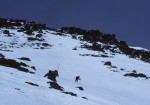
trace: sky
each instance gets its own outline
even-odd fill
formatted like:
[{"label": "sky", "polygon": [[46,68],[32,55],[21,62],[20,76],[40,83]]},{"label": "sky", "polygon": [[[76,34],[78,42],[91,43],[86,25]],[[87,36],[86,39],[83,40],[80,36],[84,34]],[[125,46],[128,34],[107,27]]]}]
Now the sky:
[{"label": "sky", "polygon": [[146,48],[150,50],[150,31],[150,11],[149,13],[150,7],[150,0],[0,0],[0,17],[3,18],[21,19],[25,19],[29,21],[34,21],[38,23],[42,23],[47,25],[48,27],[53,28],[69,27],[73,26],[78,27],[84,29],[97,29],[101,31],[102,32],[107,33],[116,34],[116,36],[119,40],[123,40],[127,42],[129,46],[138,46]]}]

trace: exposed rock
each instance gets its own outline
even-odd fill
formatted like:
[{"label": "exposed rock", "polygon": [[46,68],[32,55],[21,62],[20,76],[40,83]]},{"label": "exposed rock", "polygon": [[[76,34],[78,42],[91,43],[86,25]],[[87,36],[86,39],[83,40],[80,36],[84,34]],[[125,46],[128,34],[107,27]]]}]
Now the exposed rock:
[{"label": "exposed rock", "polygon": [[44,41],[44,39],[40,38],[28,37],[28,41]]},{"label": "exposed rock", "polygon": [[0,60],[0,65],[7,67],[9,67],[17,69],[20,71],[26,72],[29,73],[34,73],[30,71],[26,68],[23,67],[30,67],[28,65],[22,62],[18,62],[14,60],[10,59],[6,59],[4,58]]},{"label": "exposed rock", "polygon": [[112,68],[118,68],[116,66],[112,66]]},{"label": "exposed rock", "polygon": [[31,66],[32,69],[35,70],[36,70],[35,66]]},{"label": "exposed rock", "polygon": [[84,97],[81,98],[89,100],[87,99],[89,98]]},{"label": "exposed rock", "polygon": [[69,94],[72,96],[76,96],[77,98],[77,94],[76,94],[72,92],[64,92],[62,93]]},{"label": "exposed rock", "polygon": [[77,50],[76,46],[74,49],[73,47],[73,50]]},{"label": "exposed rock", "polygon": [[106,55],[103,54],[100,56],[105,58],[110,56]]},{"label": "exposed rock", "polygon": [[9,30],[4,30],[3,33],[4,34],[10,35],[10,34]]},{"label": "exposed rock", "polygon": [[5,56],[4,55],[0,53],[0,59],[3,59]]},{"label": "exposed rock", "polygon": [[138,78],[139,77],[148,79],[149,77],[148,78],[145,74],[141,73],[136,74],[138,73],[128,73],[123,76],[126,76]]},{"label": "exposed rock", "polygon": [[15,88],[16,90],[20,90],[20,88]]},{"label": "exposed rock", "polygon": [[82,91],[84,90],[83,87],[79,86],[81,87],[75,87]]},{"label": "exposed rock", "polygon": [[111,70],[109,71],[118,72],[118,70],[117,70]]},{"label": "exposed rock", "polygon": [[96,57],[100,57],[100,55],[88,54],[79,54],[79,56],[87,56]]},{"label": "exposed rock", "polygon": [[124,68],[120,68],[121,72],[122,71],[126,70]]},{"label": "exposed rock", "polygon": [[42,36],[42,34],[38,34],[37,33],[36,38],[41,38]]},{"label": "exposed rock", "polygon": [[62,91],[63,91],[63,87],[58,84],[59,83],[53,82],[47,82],[50,83],[50,88],[56,89]]},{"label": "exposed rock", "polygon": [[135,70],[131,71],[134,73],[137,73],[137,71]]},{"label": "exposed rock", "polygon": [[43,76],[45,77],[49,77],[47,78],[56,82],[56,80],[57,82],[56,77],[60,76],[59,75],[57,70],[51,71],[53,70],[48,70],[50,71]]},{"label": "exposed rock", "polygon": [[112,66],[111,62],[109,61],[108,61],[104,63],[104,65],[111,66]]},{"label": "exposed rock", "polygon": [[24,82],[33,86],[40,86],[36,84],[31,82]]},{"label": "exposed rock", "polygon": [[47,43],[42,43],[42,45],[46,47],[51,46]]},{"label": "exposed rock", "polygon": [[26,57],[21,57],[23,58],[19,58],[20,60],[31,61],[30,59]]}]

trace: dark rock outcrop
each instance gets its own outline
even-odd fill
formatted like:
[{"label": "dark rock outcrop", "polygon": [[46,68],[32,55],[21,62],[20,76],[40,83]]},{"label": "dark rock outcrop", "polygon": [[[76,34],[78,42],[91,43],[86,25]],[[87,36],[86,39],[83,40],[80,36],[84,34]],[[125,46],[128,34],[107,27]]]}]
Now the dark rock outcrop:
[{"label": "dark rock outcrop", "polygon": [[21,71],[29,73],[35,73],[30,71],[26,68],[24,67],[30,67],[28,65],[22,62],[18,62],[14,60],[10,59],[9,59],[4,58],[0,60],[0,65],[7,67],[14,68],[20,71]]},{"label": "dark rock outcrop", "polygon": [[19,58],[20,60],[31,61],[30,59],[26,57],[21,57],[23,58]]},{"label": "dark rock outcrop", "polygon": [[57,70],[51,71],[53,70],[48,70],[50,71],[43,76],[45,77],[49,77],[47,78],[56,82],[56,80],[57,82],[56,77],[60,76],[59,75]]},{"label": "dark rock outcrop", "polygon": [[58,90],[63,91],[63,87],[58,84],[57,82],[47,82],[50,83],[50,88],[52,88]]},{"label": "dark rock outcrop", "polygon": [[104,63],[104,65],[111,66],[112,66],[111,62],[109,61],[108,61]]},{"label": "dark rock outcrop", "polygon": [[89,98],[84,97],[81,98],[89,100],[87,99]]},{"label": "dark rock outcrop", "polygon": [[84,90],[83,87],[79,86],[81,87],[75,87],[82,91]]},{"label": "dark rock outcrop", "polygon": [[77,94],[76,94],[72,92],[64,92],[62,93],[68,94],[72,96],[76,96],[77,98]]},{"label": "dark rock outcrop", "polygon": [[148,78],[145,74],[141,73],[128,73],[123,76],[127,77],[126,76],[138,78],[139,77],[148,79],[149,77]]},{"label": "dark rock outcrop", "polygon": [[40,85],[30,82],[24,82],[26,83],[33,86],[38,86]]}]

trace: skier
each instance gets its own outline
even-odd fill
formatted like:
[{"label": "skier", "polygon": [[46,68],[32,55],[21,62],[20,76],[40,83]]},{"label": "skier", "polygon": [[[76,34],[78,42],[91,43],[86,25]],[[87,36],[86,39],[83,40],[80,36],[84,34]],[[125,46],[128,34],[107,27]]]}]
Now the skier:
[{"label": "skier", "polygon": [[82,79],[80,79],[80,76],[76,76],[75,78],[75,82],[79,82],[77,81]]}]

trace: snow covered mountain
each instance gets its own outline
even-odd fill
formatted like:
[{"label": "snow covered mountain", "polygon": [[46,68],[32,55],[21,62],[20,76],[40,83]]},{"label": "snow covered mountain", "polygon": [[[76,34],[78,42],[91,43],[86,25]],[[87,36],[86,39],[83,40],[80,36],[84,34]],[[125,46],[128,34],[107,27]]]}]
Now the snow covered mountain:
[{"label": "snow covered mountain", "polygon": [[[0,105],[150,105],[150,95],[149,97],[150,90],[150,53],[149,51],[139,47],[129,47],[125,41],[120,41],[115,38],[115,35],[107,34],[100,32],[96,30],[83,30],[79,28],[71,27],[67,28],[67,27],[56,30],[47,28],[45,25],[40,24],[36,24],[33,22],[28,22],[24,20],[14,20],[0,19]],[[56,79],[57,81],[51,80],[43,76],[50,71],[48,70],[58,70],[59,75]],[[79,75],[82,79],[78,82],[75,82],[75,77]]]}]

